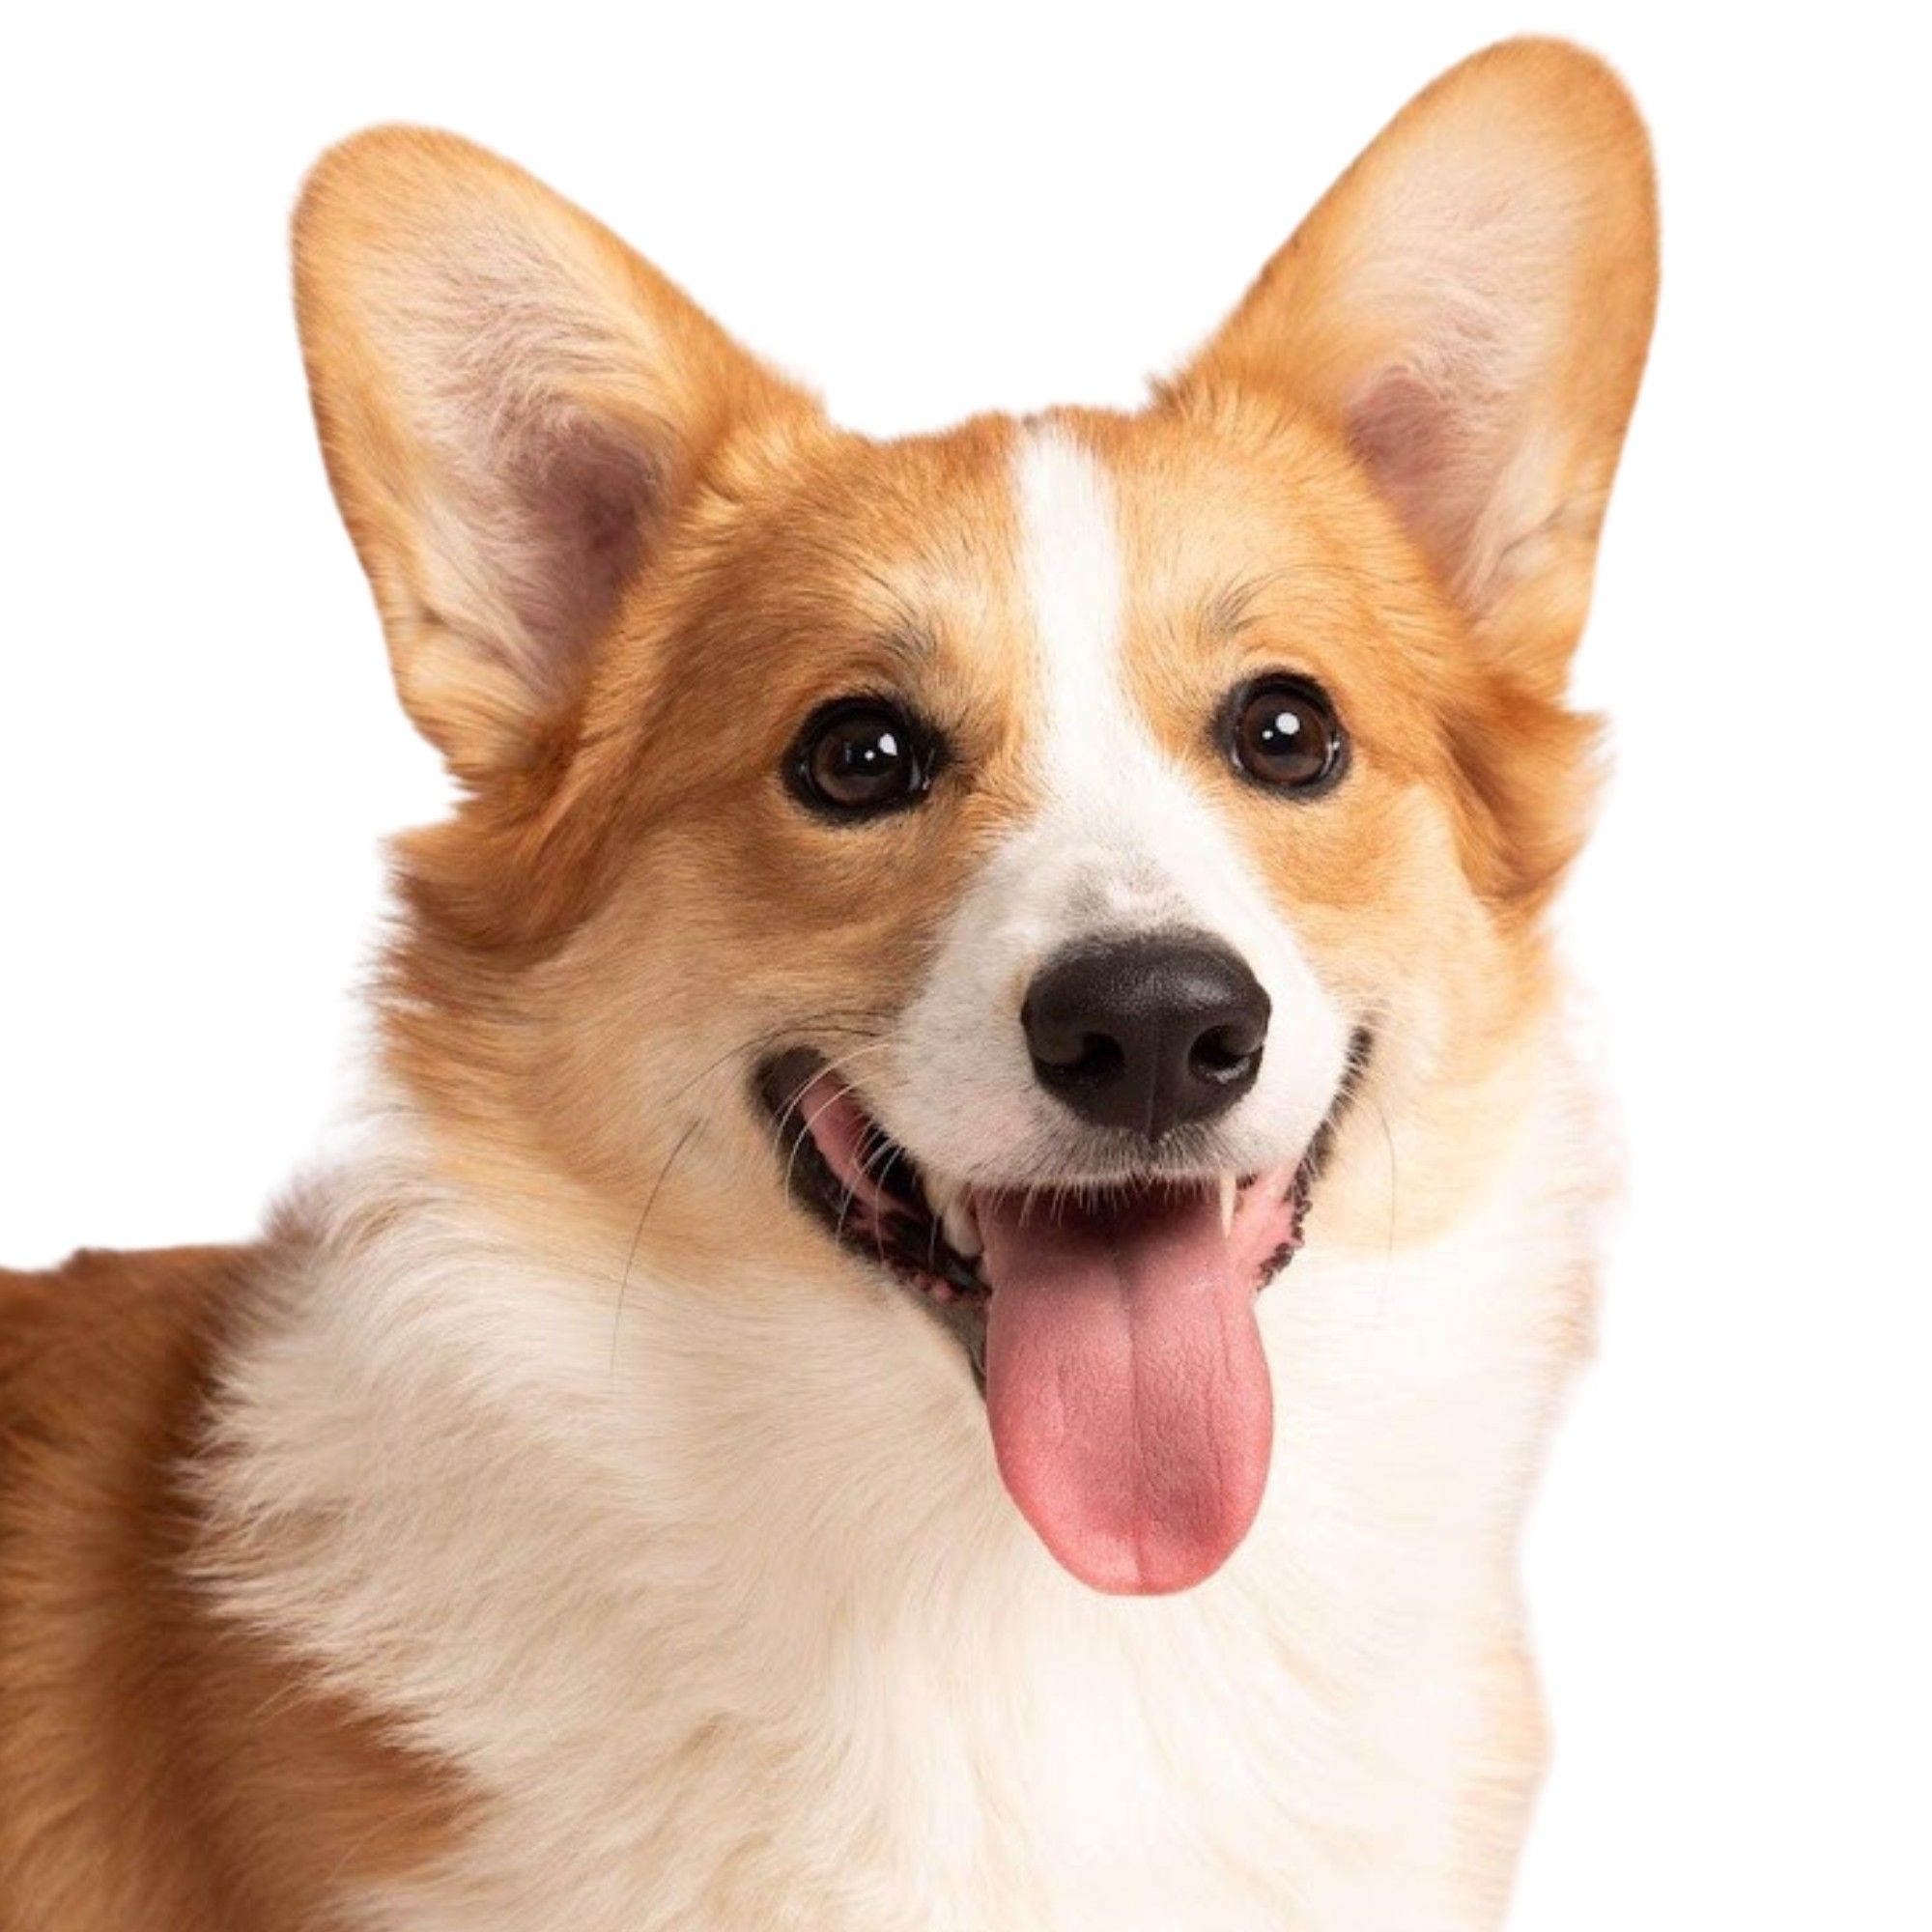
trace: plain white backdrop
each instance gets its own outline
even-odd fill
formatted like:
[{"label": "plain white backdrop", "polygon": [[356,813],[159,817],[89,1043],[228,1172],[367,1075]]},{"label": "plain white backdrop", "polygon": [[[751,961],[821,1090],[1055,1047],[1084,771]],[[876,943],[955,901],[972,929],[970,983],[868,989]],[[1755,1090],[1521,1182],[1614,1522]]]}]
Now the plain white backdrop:
[{"label": "plain white backdrop", "polygon": [[1611,1255],[1601,1357],[1571,1409],[1532,1528],[1527,1573],[1560,1745],[1519,1891],[1515,1932],[1909,1927],[1932,1924],[1923,1838],[1932,1798],[1932,1429],[1926,746],[1932,729],[1926,268],[1932,177],[1920,91],[1925,26],[1900,7],[1707,12],[1688,5],[1244,7],[526,7],[51,10],[13,18],[0,99],[4,442],[0,442],[0,1261],[43,1264],[73,1247],[241,1237],[324,1131],[355,1056],[355,1002],[382,907],[381,837],[440,809],[442,779],[392,703],[377,625],[315,456],[286,294],[284,220],[304,167],[329,140],[382,118],[441,123],[503,150],[608,219],[753,345],[816,384],[845,421],[883,433],[1055,401],[1127,402],[1205,333],[1329,180],[1416,87],[1478,44],[1526,27],[1579,37],[1621,66],[1653,123],[1667,236],[1662,324],[1607,531],[1580,691],[1614,718],[1615,784],[1563,916],[1592,1039],[1621,1103],[1632,1184]]}]

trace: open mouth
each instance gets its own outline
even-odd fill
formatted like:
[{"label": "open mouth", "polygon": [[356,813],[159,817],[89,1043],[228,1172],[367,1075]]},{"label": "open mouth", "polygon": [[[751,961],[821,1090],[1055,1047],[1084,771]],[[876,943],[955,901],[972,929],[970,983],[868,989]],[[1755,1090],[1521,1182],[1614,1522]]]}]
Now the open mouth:
[{"label": "open mouth", "polygon": [[[1080,1187],[968,1187],[923,1170],[868,1114],[857,1093],[810,1049],[794,1048],[765,1064],[758,1085],[780,1131],[789,1185],[839,1241],[886,1269],[961,1342],[985,1395],[999,1469],[1015,1502],[1060,1562],[1096,1589],[1142,1595],[1186,1588],[1215,1571],[1243,1538],[1260,1505],[1272,1443],[1272,1391],[1255,1315],[1256,1294],[1293,1260],[1336,1113],[1299,1159],[1261,1173],[1156,1175]],[[1368,1044],[1357,1037],[1350,1071],[1359,1071]],[[1344,1080],[1336,1110],[1355,1083]]]}]

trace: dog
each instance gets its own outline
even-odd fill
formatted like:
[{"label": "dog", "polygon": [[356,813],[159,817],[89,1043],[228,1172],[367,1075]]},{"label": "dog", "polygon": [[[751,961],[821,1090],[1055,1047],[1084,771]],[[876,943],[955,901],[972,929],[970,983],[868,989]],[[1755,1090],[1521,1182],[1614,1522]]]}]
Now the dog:
[{"label": "dog", "polygon": [[328,475],[378,606],[401,702],[458,781],[449,820],[400,839],[368,1090],[353,1136],[245,1248],[76,1256],[52,1273],[0,1276],[0,1923],[10,1932],[702,1932],[1446,1931],[1497,1923],[1546,1746],[1516,1581],[1516,1531],[1556,1402],[1588,1343],[1606,1137],[1566,1033],[1546,915],[1592,809],[1597,729],[1564,696],[1657,298],[1657,223],[1647,136],[1620,82],[1590,54],[1533,40],[1481,52],[1411,101],[1343,177],[1202,350],[1135,414],[1070,409],[884,443],[841,431],[607,230],[506,162],[445,133],[375,129],[319,162],[294,223],[299,330]]}]

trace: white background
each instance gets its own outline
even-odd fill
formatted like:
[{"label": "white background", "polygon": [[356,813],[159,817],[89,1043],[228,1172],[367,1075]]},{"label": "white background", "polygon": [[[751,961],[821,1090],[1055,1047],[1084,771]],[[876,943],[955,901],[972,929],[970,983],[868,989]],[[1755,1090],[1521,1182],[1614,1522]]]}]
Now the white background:
[{"label": "white background", "polygon": [[284,219],[303,167],[327,141],[377,118],[444,123],[507,152],[593,208],[858,427],[887,432],[1057,400],[1122,402],[1200,337],[1324,185],[1412,90],[1464,52],[1526,23],[1590,41],[1625,69],[1654,125],[1663,184],[1667,268],[1658,344],[1607,533],[1581,689],[1613,714],[1619,776],[1564,917],[1632,1149],[1600,1361],[1570,1414],[1532,1531],[1529,1577],[1561,1745],[1519,1892],[1516,1932],[1928,1925],[1928,1403],[1932,1378],[1926,916],[1928,185],[1919,46],[1904,7],[1809,9],[1802,35],[1751,12],[1635,5],[1240,8],[1191,0],[1163,8],[900,7],[456,9],[39,10],[10,25],[0,97],[5,591],[0,626],[0,1256],[46,1264],[71,1247],[238,1236],[323,1129],[354,1048],[354,986],[379,919],[381,834],[438,810],[442,781],[391,703],[377,628],[314,455],[285,292]]}]

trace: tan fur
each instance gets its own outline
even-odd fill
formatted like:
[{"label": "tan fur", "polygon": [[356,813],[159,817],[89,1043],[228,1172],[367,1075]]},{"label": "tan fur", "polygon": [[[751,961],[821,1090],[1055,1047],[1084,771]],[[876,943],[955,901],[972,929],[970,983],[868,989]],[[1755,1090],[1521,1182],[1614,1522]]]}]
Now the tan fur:
[{"label": "tan fur", "polygon": [[[77,1259],[54,1276],[0,1278],[0,1925],[8,1932],[290,1932],[393,1883],[462,1882],[479,1814],[461,1770],[418,1742],[422,1723],[291,1609],[330,1525],[306,1503],[285,1520],[226,1460],[263,1458],[259,1357],[294,1333],[319,1255],[375,1273],[385,1231],[457,1199],[505,1273],[572,1283],[567,1321],[611,1331],[614,1370],[633,1281],[758,1313],[799,1282],[852,1296],[818,1230],[786,1208],[748,1082],[770,1040],[882,1057],[960,894],[1038,801],[1037,699],[1009,478],[1024,428],[995,417],[892,445],[842,433],[605,230],[507,164],[451,137],[392,128],[345,143],[316,169],[296,224],[302,340],[331,480],[378,601],[403,703],[467,786],[452,820],[399,842],[400,923],[380,989],[380,1071],[414,1150],[379,1202],[297,1208],[264,1250]],[[1268,267],[1225,329],[1140,415],[1065,412],[1055,422],[1111,479],[1126,577],[1122,676],[1156,743],[1229,830],[1331,995],[1378,1030],[1373,1080],[1345,1123],[1310,1226],[1311,1252],[1396,1257],[1446,1244],[1523,1162],[1522,1122],[1556,1113],[1547,1043],[1557,989],[1540,919],[1583,834],[1593,734],[1561,697],[1655,303],[1655,219],[1645,137],[1616,80],[1574,48],[1521,42],[1477,56],[1409,105]],[[1515,1628],[1509,1545],[1532,1457],[1510,1438],[1510,1488],[1466,1566],[1495,1605],[1471,1670],[1474,1741],[1449,1781],[1434,1925],[1487,1923],[1498,1907],[1543,1744],[1533,1682]],[[856,838],[800,811],[777,775],[803,717],[829,695],[896,692],[946,731],[958,776],[924,807]],[[1350,724],[1355,767],[1320,809],[1286,809],[1229,771],[1205,724],[1243,676],[1282,666],[1319,677]],[[1588,1331],[1588,1277],[1565,1245],[1497,1341],[1535,1366],[1519,1403],[1533,1436]],[[1357,1664],[1310,1632],[1304,1672],[1318,1703],[1352,1709]],[[787,1922],[740,1862],[718,1884],[743,1925]]]}]

